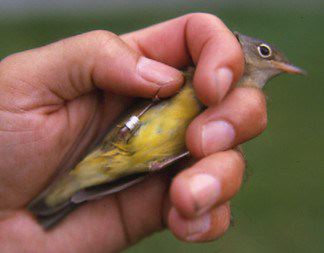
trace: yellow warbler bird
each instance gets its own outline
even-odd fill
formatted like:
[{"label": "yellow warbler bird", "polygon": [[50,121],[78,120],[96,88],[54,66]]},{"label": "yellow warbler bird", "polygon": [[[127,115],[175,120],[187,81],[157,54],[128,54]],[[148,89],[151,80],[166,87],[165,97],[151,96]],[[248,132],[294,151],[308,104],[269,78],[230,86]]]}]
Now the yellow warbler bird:
[{"label": "yellow warbler bird", "polygon": [[[104,139],[97,147],[72,169],[59,177],[43,192],[29,204],[29,210],[35,214],[42,225],[46,228],[51,227],[82,202],[88,201],[124,189],[137,182],[150,173],[160,170],[176,161],[189,155],[185,143],[185,131],[192,120],[205,108],[195,96],[192,86],[192,77],[194,73],[193,68],[184,73],[186,82],[182,89],[173,97],[160,101],[155,101],[143,107],[138,108],[125,120],[119,123]],[[245,58],[245,71],[242,79],[238,82],[237,86],[251,86],[261,89],[269,79],[283,72],[298,74],[303,74],[302,70],[290,64],[282,53],[269,44],[263,41],[240,34],[234,33],[242,46]]]}]

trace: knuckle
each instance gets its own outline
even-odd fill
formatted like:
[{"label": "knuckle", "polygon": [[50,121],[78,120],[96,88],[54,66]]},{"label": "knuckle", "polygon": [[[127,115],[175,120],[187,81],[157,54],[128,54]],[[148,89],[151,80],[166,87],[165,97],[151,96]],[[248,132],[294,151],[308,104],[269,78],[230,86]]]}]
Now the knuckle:
[{"label": "knuckle", "polygon": [[205,21],[203,20],[209,21],[218,22],[216,23],[223,24],[222,20],[216,16],[212,14],[203,12],[196,12],[194,13],[187,14],[188,18],[192,20],[200,20]]},{"label": "knuckle", "polygon": [[14,54],[7,56],[0,61],[0,77],[3,83],[4,80],[16,79],[17,73],[17,68],[16,66],[19,61],[20,56],[21,58],[21,53],[18,53]]},{"label": "knuckle", "polygon": [[12,55],[7,56],[0,61],[0,67],[3,68],[10,66],[16,61],[16,54],[12,54]]},{"label": "knuckle", "polygon": [[96,30],[89,33],[89,40],[91,41],[92,45],[92,49],[95,53],[93,55],[96,59],[96,61],[100,60],[106,60],[111,59],[114,57],[121,57],[121,55],[120,54],[128,52],[127,50],[120,50],[122,49],[120,48],[124,46],[124,44],[119,42],[121,42],[121,40],[118,35],[117,35],[112,32],[104,30]]},{"label": "knuckle", "polygon": [[94,42],[99,44],[99,46],[108,44],[111,42],[112,42],[118,38],[118,35],[117,35],[112,32],[105,30],[96,30],[89,32],[88,35]]},{"label": "knuckle", "polygon": [[89,33],[90,36],[95,36],[93,37],[101,39],[104,38],[102,39],[110,38],[116,36],[116,34],[114,34],[114,33],[107,30],[102,30],[98,29],[100,30],[94,30],[90,32]]},{"label": "knuckle", "polygon": [[191,28],[192,29],[188,29],[196,32],[199,31],[203,28],[203,33],[195,33],[195,37],[196,35],[199,42],[199,37],[203,42],[205,44],[219,36],[216,35],[225,33],[223,32],[228,30],[222,20],[218,18],[218,17],[208,13],[192,13],[191,15],[190,13],[187,22],[187,26]]},{"label": "knuckle", "polygon": [[207,13],[192,13],[188,15],[188,26],[196,28],[195,31],[200,29],[200,27],[204,26],[204,34],[200,34],[196,35],[198,41],[199,37],[203,37],[206,45],[208,41],[216,40],[214,41],[220,46],[222,51],[226,51],[226,57],[222,57],[224,64],[229,66],[234,72],[235,76],[233,81],[237,81],[242,74],[243,74],[245,61],[241,45],[240,44],[232,32],[231,32],[220,18],[214,15]]}]

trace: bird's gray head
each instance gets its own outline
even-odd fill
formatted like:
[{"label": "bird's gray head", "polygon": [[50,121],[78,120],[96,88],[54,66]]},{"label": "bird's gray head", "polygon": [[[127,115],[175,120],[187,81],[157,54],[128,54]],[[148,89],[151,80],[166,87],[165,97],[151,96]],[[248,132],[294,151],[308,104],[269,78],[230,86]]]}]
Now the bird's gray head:
[{"label": "bird's gray head", "polygon": [[305,74],[303,70],[289,63],[289,62],[283,53],[281,52],[272,45],[261,40],[257,39],[241,34],[235,31],[234,33],[240,43],[242,47],[245,59],[245,71],[242,80],[243,81],[252,83],[259,88],[263,88],[266,82],[272,78],[282,73]]}]

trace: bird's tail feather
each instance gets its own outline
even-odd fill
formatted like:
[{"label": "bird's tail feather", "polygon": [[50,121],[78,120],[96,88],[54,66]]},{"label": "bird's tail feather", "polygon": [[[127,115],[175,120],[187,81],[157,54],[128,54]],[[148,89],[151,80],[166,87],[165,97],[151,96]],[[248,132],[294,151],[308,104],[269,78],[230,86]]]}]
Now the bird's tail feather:
[{"label": "bird's tail feather", "polygon": [[63,219],[79,205],[69,202],[68,204],[58,211],[50,215],[43,216],[41,215],[37,215],[36,218],[39,224],[46,230],[48,230],[55,226],[57,223]]},{"label": "bird's tail feather", "polygon": [[67,174],[64,178],[56,181],[35,198],[32,202],[29,203],[28,208],[35,216],[45,217],[46,216],[56,215],[56,214],[70,205],[70,199],[73,194],[78,190],[77,186],[77,182],[73,176]]},{"label": "bird's tail feather", "polygon": [[49,188],[41,194],[28,205],[28,209],[32,212],[38,221],[42,226],[46,230],[51,229],[55,225],[67,215],[84,202],[100,198],[104,196],[109,195],[127,188],[145,179],[148,174],[146,173],[140,173],[138,174],[124,177],[112,183],[108,183],[83,189],[83,190],[78,191],[70,197],[65,200],[65,201],[55,205],[49,205],[46,200],[49,195],[53,190]]}]

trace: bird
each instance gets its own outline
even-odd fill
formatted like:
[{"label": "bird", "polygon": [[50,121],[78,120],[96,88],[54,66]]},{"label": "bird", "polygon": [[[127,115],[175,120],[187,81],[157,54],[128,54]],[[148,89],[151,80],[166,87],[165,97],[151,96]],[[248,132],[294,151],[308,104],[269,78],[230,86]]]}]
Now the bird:
[{"label": "bird", "polygon": [[[190,156],[185,144],[185,131],[192,120],[206,108],[195,95],[192,82],[195,69],[192,67],[184,71],[185,83],[177,94],[169,98],[161,100],[156,98],[146,104],[136,105],[132,112],[115,125],[111,129],[99,144],[75,166],[52,181],[48,187],[29,203],[28,208],[45,230],[52,228],[68,214],[83,203],[123,190],[141,181],[153,173],[164,169],[175,162]],[[261,90],[269,80],[282,73],[305,74],[303,70],[291,64],[282,52],[272,45],[262,40],[233,32],[242,48],[245,61],[245,66],[242,78],[237,82],[236,86],[253,87]]]}]

